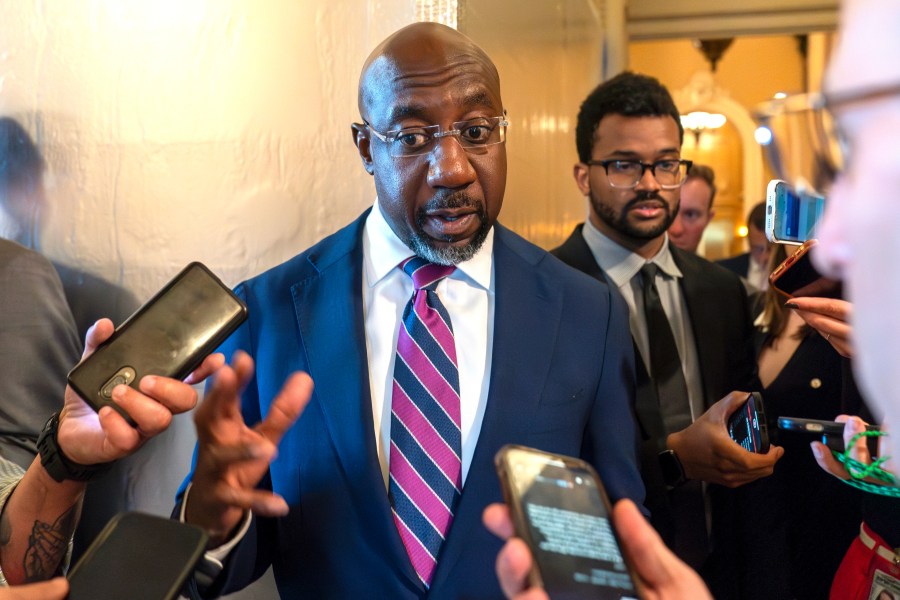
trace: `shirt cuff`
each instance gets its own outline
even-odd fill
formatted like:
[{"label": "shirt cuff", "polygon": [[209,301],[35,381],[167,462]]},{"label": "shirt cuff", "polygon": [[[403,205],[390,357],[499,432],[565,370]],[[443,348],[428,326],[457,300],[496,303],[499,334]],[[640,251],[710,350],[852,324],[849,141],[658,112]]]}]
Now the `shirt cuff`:
[{"label": "shirt cuff", "polygon": [[[233,549],[243,538],[249,529],[252,518],[252,511],[247,511],[241,523],[234,536],[224,544],[209,550],[204,555],[204,562],[208,563],[205,568],[201,569],[205,574],[211,575],[214,579],[223,568],[223,564],[228,555]],[[192,482],[187,486],[183,497],[178,520],[184,523],[187,503],[192,484]]]}]

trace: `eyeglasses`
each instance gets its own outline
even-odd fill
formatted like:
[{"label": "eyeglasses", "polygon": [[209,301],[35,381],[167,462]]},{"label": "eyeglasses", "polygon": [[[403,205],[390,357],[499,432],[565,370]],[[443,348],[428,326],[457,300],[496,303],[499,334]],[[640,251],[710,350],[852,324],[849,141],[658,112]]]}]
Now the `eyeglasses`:
[{"label": "eyeglasses", "polygon": [[605,170],[610,186],[615,188],[632,189],[639,184],[645,172],[649,169],[662,189],[677,189],[684,183],[687,172],[693,164],[691,160],[662,160],[647,164],[637,160],[610,159],[612,160],[591,160],[586,163],[590,166],[601,166]]},{"label": "eyeglasses", "polygon": [[444,137],[455,136],[463,148],[470,153],[480,154],[486,152],[487,147],[505,142],[506,132],[509,122],[503,117],[480,117],[469,120],[454,122],[450,130],[442,130],[440,125],[404,128],[382,133],[377,131],[367,121],[363,122],[372,134],[387,145],[390,155],[394,157],[405,157],[418,156],[430,153],[439,139]]},{"label": "eyeglasses", "polygon": [[860,103],[900,95],[900,84],[894,83],[887,86],[827,94],[819,92],[793,95],[760,104],[754,112],[760,126],[757,132],[757,140],[764,149],[770,165],[777,177],[814,190],[824,191],[830,184],[834,176],[846,167],[850,151],[849,145],[834,116],[834,110]]}]

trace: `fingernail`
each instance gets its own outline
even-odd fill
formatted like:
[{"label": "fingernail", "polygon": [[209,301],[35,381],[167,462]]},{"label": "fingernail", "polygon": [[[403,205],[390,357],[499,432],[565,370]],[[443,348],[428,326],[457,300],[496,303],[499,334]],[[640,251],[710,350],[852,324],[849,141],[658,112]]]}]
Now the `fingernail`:
[{"label": "fingernail", "polygon": [[791,309],[799,309],[799,306],[793,302],[789,301],[784,304],[784,307]]},{"label": "fingernail", "polygon": [[149,375],[142,377],[142,387],[146,387],[148,390],[152,390],[156,385],[158,380],[158,376]]},{"label": "fingernail", "polygon": [[123,384],[119,384],[114,387],[111,394],[112,398],[117,401],[122,399],[126,391],[127,386]]},{"label": "fingernail", "polygon": [[819,446],[814,444],[811,445],[811,446],[813,454],[817,459],[821,459],[823,456],[822,452]]}]

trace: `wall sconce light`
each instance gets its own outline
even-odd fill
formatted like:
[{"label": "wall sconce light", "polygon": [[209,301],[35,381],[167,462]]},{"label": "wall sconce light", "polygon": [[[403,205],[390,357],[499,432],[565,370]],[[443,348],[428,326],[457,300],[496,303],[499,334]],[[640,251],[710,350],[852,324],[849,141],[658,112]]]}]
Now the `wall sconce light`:
[{"label": "wall sconce light", "polygon": [[695,145],[699,143],[700,134],[705,130],[716,129],[720,128],[725,124],[727,119],[723,114],[697,111],[685,115],[681,115],[680,117],[683,128],[693,133],[695,140]]}]

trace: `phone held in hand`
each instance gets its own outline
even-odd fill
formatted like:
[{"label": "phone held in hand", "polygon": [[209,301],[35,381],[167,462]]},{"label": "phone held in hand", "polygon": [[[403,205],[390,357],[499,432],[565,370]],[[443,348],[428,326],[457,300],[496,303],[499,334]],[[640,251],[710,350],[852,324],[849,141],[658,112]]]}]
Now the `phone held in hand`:
[{"label": "phone held in hand", "polygon": [[203,264],[196,262],[190,264],[116,329],[110,338],[72,369],[68,375],[68,383],[90,406],[99,411],[104,405],[111,405],[130,421],[129,417],[111,398],[113,388],[122,383],[137,389],[142,377],[150,374],[182,379],[188,375],[247,318],[247,307]]},{"label": "phone held in hand", "polygon": [[[809,434],[820,438],[823,444],[837,452],[844,452],[845,448],[843,439],[844,423],[832,421],[792,417],[779,417],[778,426],[779,430]],[[878,437],[868,437],[867,444],[871,457],[877,456]],[[866,424],[866,431],[880,431],[878,425]]]},{"label": "phone held in hand", "polygon": [[805,242],[792,254],[785,259],[769,276],[770,285],[787,298],[802,297],[816,297],[841,298],[843,291],[841,282],[824,276],[817,271],[811,260],[811,249],[817,245],[817,241],[813,239]]},{"label": "phone held in hand", "polygon": [[509,508],[517,536],[523,539],[530,549],[534,558],[534,567],[529,575],[529,584],[543,587],[554,600],[584,598],[617,600],[638,597],[637,579],[620,548],[610,517],[611,506],[595,469],[582,460],[515,445],[506,445],[495,456],[495,462],[506,502]]},{"label": "phone held in hand", "polygon": [[731,414],[727,422],[727,427],[729,435],[734,441],[750,452],[764,454],[768,452],[770,445],[767,423],[761,394],[754,392],[749,394],[747,400],[735,412]]},{"label": "phone held in hand", "polygon": [[200,528],[166,518],[135,512],[118,513],[100,533],[67,576],[70,586],[69,600],[173,600],[179,597],[179,593],[201,557],[207,545],[208,535]]},{"label": "phone held in hand", "polygon": [[818,225],[825,208],[825,197],[796,191],[788,184],[781,180],[771,180],[767,186],[766,207],[766,237],[773,243],[791,244],[798,245],[816,237]]}]

